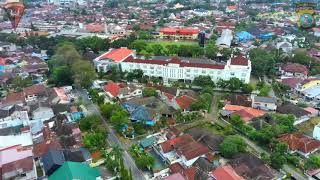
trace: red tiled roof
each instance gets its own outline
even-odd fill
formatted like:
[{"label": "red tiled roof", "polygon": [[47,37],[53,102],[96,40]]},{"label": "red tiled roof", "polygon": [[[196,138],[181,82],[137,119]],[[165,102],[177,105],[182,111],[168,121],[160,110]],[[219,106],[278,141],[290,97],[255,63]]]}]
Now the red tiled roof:
[{"label": "red tiled roof", "polygon": [[187,143],[193,140],[191,135],[187,134],[180,136],[170,140],[168,140],[160,144],[161,147],[164,153],[166,153],[171,151],[175,148],[172,146],[175,146]]},{"label": "red tiled roof", "polygon": [[126,48],[117,48],[119,49],[115,49],[108,52],[104,54],[99,57],[98,56],[98,60],[100,60],[109,59],[114,61],[118,63],[119,62],[123,61],[130,56],[133,55],[134,51],[130,49]]},{"label": "red tiled roof", "polygon": [[169,34],[173,35],[174,34],[187,35],[191,35],[198,34],[199,32],[199,30],[194,28],[176,28],[164,27],[166,28],[162,28],[158,31],[164,34]]},{"label": "red tiled roof", "polygon": [[184,170],[186,171],[182,172],[184,173],[182,174],[186,176],[188,180],[195,180],[196,173],[197,171],[196,167],[191,167],[187,169]]},{"label": "red tiled roof", "polygon": [[23,91],[25,95],[25,96],[37,94],[41,93],[46,91],[46,89],[44,85],[40,84],[36,85],[33,85],[29,87],[24,88]]},{"label": "red tiled roof", "polygon": [[244,180],[244,178],[243,178],[237,174],[233,168],[229,165],[225,165],[227,166],[223,166],[219,167],[213,171],[212,170],[212,175],[214,176],[216,180]]},{"label": "red tiled roof", "polygon": [[288,144],[290,150],[294,151],[296,150],[300,151],[304,153],[308,153],[313,151],[319,148],[320,146],[320,141],[317,140],[307,136],[301,133],[297,132],[298,133],[285,134],[279,137],[279,140]]},{"label": "red tiled roof", "polygon": [[3,98],[1,102],[3,103],[1,104],[8,104],[15,103],[21,101],[21,102],[24,101],[24,97],[23,92],[20,92],[16,93],[12,93],[6,94],[8,95],[4,98]]},{"label": "red tiled roof", "polygon": [[49,151],[49,149],[62,149],[62,148],[58,140],[55,140],[51,141],[44,141],[40,143],[36,144],[34,144],[33,148],[33,152],[35,157],[40,157]]},{"label": "red tiled roof", "polygon": [[2,174],[7,173],[14,171],[17,171],[18,169],[22,169],[22,172],[27,172],[32,170],[34,165],[33,164],[33,157],[27,157],[29,158],[20,159],[22,160],[15,161],[11,163],[4,164],[1,169],[2,173]]},{"label": "red tiled roof", "polygon": [[163,179],[164,180],[186,180],[183,176],[183,175],[179,173],[174,173],[176,174],[173,174]]},{"label": "red tiled roof", "polygon": [[298,84],[303,81],[302,79],[298,78],[284,78],[286,79],[282,79],[281,82],[283,84],[288,86],[292,88],[295,88],[297,84]]},{"label": "red tiled roof", "polygon": [[177,103],[181,109],[189,109],[192,103],[196,101],[195,99],[189,96],[185,95],[178,97],[175,99]]},{"label": "red tiled roof", "polygon": [[175,96],[168,93],[164,93],[164,94],[168,99],[169,100],[171,101]]},{"label": "red tiled roof", "polygon": [[152,60],[136,59],[132,58],[134,57],[130,57],[126,59],[125,58],[124,62],[138,63],[145,64],[149,64],[164,65],[168,65],[169,63],[173,63],[178,64],[182,67],[196,67],[201,68],[218,69],[224,69],[225,66],[224,65],[216,64],[210,64],[200,63],[188,62],[182,61],[176,58],[172,58],[172,59],[168,61],[164,60],[155,60],[157,59]]},{"label": "red tiled roof", "polygon": [[292,63],[284,65],[280,68],[286,72],[295,73],[301,73],[305,75],[308,75],[308,68],[306,66],[296,63]]},{"label": "red tiled roof", "polygon": [[206,154],[210,151],[208,147],[196,141],[192,140],[185,144],[183,144],[176,148],[176,150],[179,155],[183,155],[187,160],[190,160],[200,156]]},{"label": "red tiled roof", "polygon": [[119,87],[118,84],[111,81],[106,85],[105,84],[104,89],[107,93],[108,91],[113,97],[117,97],[119,94],[121,87],[120,89],[120,85]]},{"label": "red tiled roof", "polygon": [[265,111],[252,108],[246,108],[242,109],[233,113],[234,114],[239,115],[243,121],[247,122],[246,123],[250,121],[251,120],[256,117],[260,117],[264,115],[266,113]]},{"label": "red tiled roof", "polygon": [[246,57],[240,56],[238,56],[231,59],[231,65],[235,65],[248,66],[248,59],[244,58]]},{"label": "red tiled roof", "polygon": [[90,32],[104,32],[105,30],[105,28],[103,24],[92,23],[87,25],[86,25],[85,29]]},{"label": "red tiled roof", "polygon": [[184,171],[184,167],[178,162],[174,163],[169,166],[170,171],[172,174],[175,173],[182,173]]}]

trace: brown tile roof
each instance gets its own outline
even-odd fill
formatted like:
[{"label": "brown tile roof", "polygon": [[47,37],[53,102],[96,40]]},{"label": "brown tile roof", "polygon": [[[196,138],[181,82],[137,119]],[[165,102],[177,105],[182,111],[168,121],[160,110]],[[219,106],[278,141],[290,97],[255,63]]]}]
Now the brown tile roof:
[{"label": "brown tile roof", "polygon": [[296,63],[291,63],[284,65],[280,68],[286,72],[295,73],[301,73],[305,75],[308,75],[308,71],[309,72],[307,67],[303,65]]},{"label": "brown tile roof", "polygon": [[297,132],[298,133],[285,134],[279,137],[279,140],[288,144],[290,150],[295,151],[297,150],[302,152],[305,153],[309,153],[319,148],[320,146],[320,141],[307,136],[301,133]]},{"label": "brown tile roof", "polygon": [[22,169],[23,172],[27,172],[32,170],[34,165],[33,164],[33,157],[27,157],[29,158],[25,158],[17,161],[11,162],[13,163],[8,163],[3,165],[1,170],[2,172],[2,174],[8,173],[13,171],[17,171],[18,169]]},{"label": "brown tile roof", "polygon": [[231,65],[237,65],[244,66],[248,66],[248,59],[244,58],[246,57],[240,56],[238,56],[231,59]]},{"label": "brown tile roof", "polygon": [[46,92],[46,87],[44,85],[38,84],[39,85],[35,85],[28,87],[24,88],[23,92],[25,96],[37,94],[44,93]]},{"label": "brown tile roof", "polygon": [[234,169],[229,165],[225,165],[227,166],[223,166],[219,167],[213,171],[212,172],[212,173],[216,180],[244,180],[244,178],[243,178],[236,173]]},{"label": "brown tile roof", "polygon": [[16,93],[11,93],[7,94],[7,96],[1,100],[1,103],[4,104],[11,104],[19,102],[24,102],[24,96],[23,92],[20,92]]},{"label": "brown tile roof", "polygon": [[62,148],[58,140],[53,140],[51,141],[44,141],[40,143],[36,144],[34,144],[33,148],[33,152],[35,157],[40,157],[47,153],[49,150],[50,149],[62,149]]},{"label": "brown tile roof", "polygon": [[174,148],[174,146],[177,147],[181,146],[179,145],[190,143],[188,142],[193,141],[192,137],[189,135],[183,135],[181,136],[180,136],[176,138],[166,141],[160,144],[161,147],[165,154],[166,153],[172,151]]}]

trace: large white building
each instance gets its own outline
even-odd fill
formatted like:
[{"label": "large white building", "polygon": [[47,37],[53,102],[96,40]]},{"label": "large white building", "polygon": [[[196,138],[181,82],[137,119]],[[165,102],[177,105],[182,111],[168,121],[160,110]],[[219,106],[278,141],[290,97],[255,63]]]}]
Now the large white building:
[{"label": "large white building", "polygon": [[151,77],[158,77],[163,79],[164,83],[169,83],[173,81],[182,80],[187,82],[191,82],[197,77],[201,75],[204,76],[210,76],[213,81],[216,82],[220,79],[227,80],[231,78],[235,77],[248,84],[250,80],[251,68],[251,61],[241,56],[228,60],[226,64],[215,64],[208,60],[204,61],[198,60],[185,60],[177,58],[172,58],[159,60],[155,59],[149,60],[130,58],[128,58],[121,63],[121,70],[129,72],[137,69],[141,69],[144,73],[144,75]]},{"label": "large white building", "polygon": [[111,65],[116,65],[120,67],[123,72],[127,71],[128,72],[138,69],[142,70],[146,76],[151,77],[157,77],[162,79],[165,84],[175,81],[179,81],[191,82],[197,77],[201,75],[204,76],[210,76],[213,81],[216,82],[220,79],[227,80],[231,78],[235,77],[248,84],[250,80],[251,68],[251,61],[246,58],[242,56],[235,57],[229,60],[224,64],[217,64],[210,60],[199,59],[181,58],[155,57],[152,59],[142,59],[136,58],[134,51],[128,51],[128,49],[121,48],[119,49],[110,51],[94,60],[94,63],[99,73],[100,72],[106,72]]}]

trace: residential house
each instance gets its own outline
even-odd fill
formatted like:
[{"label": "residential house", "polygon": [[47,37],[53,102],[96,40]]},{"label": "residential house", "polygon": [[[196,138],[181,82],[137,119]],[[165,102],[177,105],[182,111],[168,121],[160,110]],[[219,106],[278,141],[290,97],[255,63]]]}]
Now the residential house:
[{"label": "residential house", "polygon": [[266,111],[261,110],[252,108],[250,107],[239,106],[235,105],[231,105],[227,104],[227,106],[226,104],[221,112],[221,115],[224,116],[230,117],[232,115],[236,115],[240,116],[242,120],[246,123],[250,122],[253,118],[261,117],[262,116],[266,114]]},{"label": "residential house", "polygon": [[29,125],[29,117],[28,112],[18,105],[9,105],[11,106],[2,107],[0,110],[0,129],[11,127],[24,127]]},{"label": "residential house", "polygon": [[280,79],[287,77],[293,77],[305,79],[307,78],[309,71],[307,67],[303,65],[296,63],[288,63],[290,64],[286,64],[280,67],[279,70],[282,76],[282,78]]},{"label": "residential house", "polygon": [[259,109],[267,111],[275,111],[277,108],[277,103],[276,105],[277,101],[276,98],[272,97],[268,97],[254,96],[252,99],[252,108]]},{"label": "residential house", "polygon": [[163,178],[163,180],[188,180],[180,173],[176,173],[174,174],[173,174],[167,177]]},{"label": "residential house", "polygon": [[216,42],[216,44],[218,47],[225,48],[230,48],[232,40],[233,40],[233,34],[232,30],[228,29],[223,29],[221,35],[222,36],[218,38]]},{"label": "residential house", "polygon": [[95,66],[98,72],[108,72],[112,66],[118,66],[119,68],[119,64],[129,57],[131,56],[134,57],[136,53],[134,52],[136,51],[126,48],[122,47],[124,48],[115,49],[111,49],[107,52],[101,55],[93,60]]},{"label": "residential house", "polygon": [[199,157],[204,156],[210,151],[209,148],[193,139],[191,135],[186,134],[170,140],[168,140],[159,144],[159,148],[158,152],[162,158],[170,164],[172,164],[176,162],[181,162],[184,166],[189,167],[196,161]]},{"label": "residential house", "polygon": [[23,90],[23,94],[26,102],[30,102],[38,100],[40,98],[44,97],[48,97],[48,94],[45,86],[41,84],[37,84],[39,85],[33,85],[29,87],[24,88]]},{"label": "residential house", "polygon": [[224,138],[223,137],[219,135],[215,135],[213,134],[207,130],[203,128],[193,128],[189,130],[188,129],[187,134],[188,134],[192,136],[194,140],[207,146],[212,152],[217,153],[219,152],[219,145],[223,142]]},{"label": "residential house", "polygon": [[[26,131],[28,132],[22,132],[19,134],[14,135],[0,136],[0,148],[4,148],[9,147],[16,145],[20,145],[25,148],[32,148],[33,143],[32,139],[32,135],[30,131]],[[8,141],[9,140],[11,141]]]},{"label": "residential house", "polygon": [[234,105],[249,107],[252,107],[252,101],[251,97],[243,95],[236,94],[232,94],[228,99],[228,100],[227,104]]},{"label": "residential house", "polygon": [[194,167],[190,167],[188,168],[181,165],[181,164],[177,162],[175,163],[174,163],[169,166],[169,170],[170,174],[174,175],[175,174],[179,173],[180,174],[187,180],[194,180],[195,178],[196,172],[198,170]]},{"label": "residential house", "polygon": [[212,174],[216,180],[245,180],[245,179],[238,175],[232,167],[233,166],[227,165],[219,167],[218,168],[212,171]]},{"label": "residential house", "polygon": [[197,101],[198,100],[193,97],[188,95],[184,95],[177,97],[173,99],[172,100],[171,104],[173,108],[177,109],[175,110],[179,110],[179,109],[183,111],[184,112],[188,112],[192,109],[190,109],[192,104],[193,103]]},{"label": "residential house", "polygon": [[48,152],[41,157],[43,165],[46,175],[50,176],[53,173],[67,161],[76,162],[91,162],[91,157],[88,157],[88,153],[80,149],[75,151],[66,150],[62,150],[50,149]]},{"label": "residential house", "polygon": [[69,90],[64,88],[64,87],[57,88],[59,87],[53,87],[55,88],[51,89],[50,98],[52,104],[69,104],[71,100],[71,96],[70,98],[68,95]]},{"label": "residential house", "polygon": [[62,180],[60,179],[69,180],[77,179],[96,180],[102,180],[102,178],[100,172],[98,168],[93,168],[86,164],[84,164],[76,162],[64,162],[61,167],[52,174],[50,175],[48,179],[51,180]]},{"label": "residential house", "polygon": [[151,123],[150,125],[155,123],[156,121],[160,120],[161,117],[173,117],[175,110],[157,98],[152,96],[153,97],[138,98],[134,98],[129,100],[124,103],[123,102],[123,106],[130,114],[130,119],[134,122],[138,121],[142,121]]},{"label": "residential house", "polygon": [[306,157],[307,157],[314,152],[320,149],[320,141],[307,136],[301,133],[297,132],[295,133],[285,134],[280,136],[278,139],[279,139],[279,141],[287,143],[292,154],[296,152]]},{"label": "residential house", "polygon": [[112,81],[110,81],[102,88],[110,99],[116,98],[123,99],[137,97],[142,96],[142,88],[143,87],[132,84],[122,84],[124,83],[119,84]]},{"label": "residential house", "polygon": [[183,132],[179,131],[178,129],[174,127],[171,127],[167,129],[167,131],[166,135],[165,135],[168,140],[173,139],[179,136],[183,135]]},{"label": "residential house", "polygon": [[248,153],[242,153],[238,155],[237,155],[232,159],[229,162],[229,163],[233,169],[234,169],[237,174],[245,179],[254,179],[267,180],[271,180],[275,179],[275,172],[267,166],[265,164],[261,159],[252,154]]},{"label": "residential house", "polygon": [[311,113],[295,105],[290,103],[287,103],[277,107],[277,112],[281,113],[282,114],[291,114],[295,116],[295,120],[294,125],[296,125],[306,121],[310,119],[311,115]]},{"label": "residential house", "polygon": [[0,149],[0,160],[1,158],[0,165],[0,179],[20,179],[24,180],[31,179],[36,179],[37,175],[36,176],[36,171],[34,163],[33,158],[32,150],[28,149],[24,149],[23,147],[19,145],[15,145],[15,146],[8,147],[6,148]]},{"label": "residential house", "polygon": [[54,117],[55,115],[52,108],[51,108],[49,104],[46,104],[38,102],[39,103],[30,106],[30,110],[32,113],[32,120],[39,121],[37,120],[41,120],[43,122],[47,121]]},{"label": "residential house", "polygon": [[320,79],[318,78],[309,78],[307,79],[306,79],[302,81],[296,86],[296,90],[300,92],[306,91],[306,90],[320,85]]}]

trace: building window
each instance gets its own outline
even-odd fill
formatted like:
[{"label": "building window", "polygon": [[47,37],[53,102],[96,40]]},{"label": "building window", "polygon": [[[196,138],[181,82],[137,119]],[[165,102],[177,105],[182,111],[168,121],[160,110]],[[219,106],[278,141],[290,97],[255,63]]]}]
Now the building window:
[{"label": "building window", "polygon": [[205,74],[207,72],[204,70],[202,70],[202,74]]},{"label": "building window", "polygon": [[231,76],[234,76],[236,74],[233,72],[232,71]]},{"label": "building window", "polygon": [[196,69],[195,68],[194,73],[198,73],[198,70]]}]

